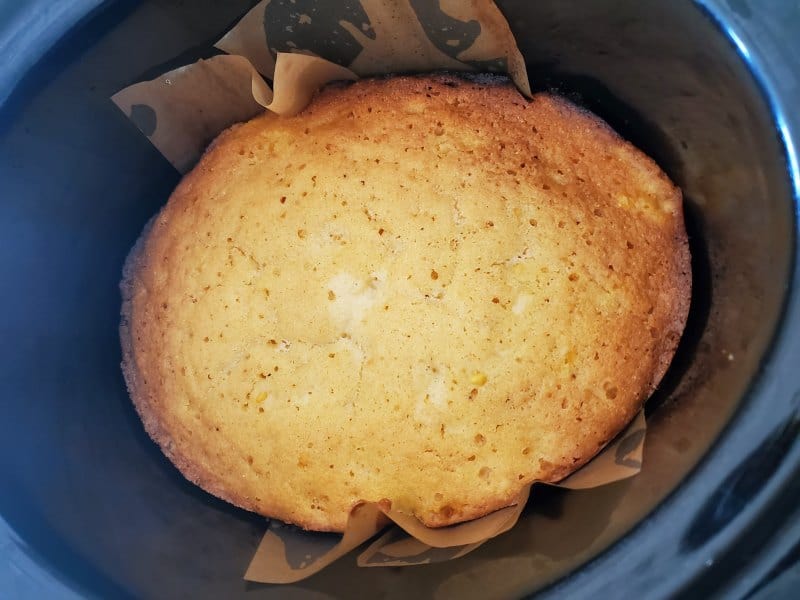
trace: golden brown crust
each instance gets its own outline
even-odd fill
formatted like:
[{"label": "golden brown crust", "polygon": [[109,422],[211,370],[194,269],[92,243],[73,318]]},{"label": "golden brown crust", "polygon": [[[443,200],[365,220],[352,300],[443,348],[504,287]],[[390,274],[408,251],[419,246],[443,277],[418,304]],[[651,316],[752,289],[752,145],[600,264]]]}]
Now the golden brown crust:
[{"label": "golden brown crust", "polygon": [[535,480],[557,481],[590,459],[636,414],[669,365],[687,318],[691,279],[680,192],[654,163],[593,116],[552,95],[537,95],[528,103],[507,81],[494,78],[471,80],[442,75],[368,80],[325,88],[303,114],[289,119],[268,114],[221,134],[155,218],[128,259],[123,280],[122,363],[131,396],[149,434],[189,480],[236,505],[310,529],[342,531],[350,507],[359,500],[386,500],[433,527],[475,518],[512,503],[522,487]]}]

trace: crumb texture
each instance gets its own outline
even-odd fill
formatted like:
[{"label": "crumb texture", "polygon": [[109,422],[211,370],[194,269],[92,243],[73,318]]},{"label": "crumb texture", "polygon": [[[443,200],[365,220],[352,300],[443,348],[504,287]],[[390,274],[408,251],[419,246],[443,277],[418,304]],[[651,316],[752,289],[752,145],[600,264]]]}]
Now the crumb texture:
[{"label": "crumb texture", "polygon": [[633,417],[666,371],[685,323],[690,293],[689,257],[679,191],[650,159],[613,133],[602,121],[554,96],[538,95],[528,102],[507,81],[466,80],[444,75],[364,80],[351,85],[330,85],[297,117],[262,116],[222,133],[152,222],[129,257],[123,279],[123,367],[131,394],[147,430],[187,478],[236,505],[310,529],[342,531],[350,508],[359,500],[385,500],[434,527],[460,522],[508,505],[533,480],[557,481],[587,461]]}]

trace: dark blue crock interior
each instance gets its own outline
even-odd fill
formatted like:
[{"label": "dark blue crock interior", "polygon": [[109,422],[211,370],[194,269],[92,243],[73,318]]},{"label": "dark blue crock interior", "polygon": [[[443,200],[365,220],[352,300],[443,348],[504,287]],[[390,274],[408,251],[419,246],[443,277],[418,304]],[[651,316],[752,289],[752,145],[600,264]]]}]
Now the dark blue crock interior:
[{"label": "dark blue crock interior", "polygon": [[[681,590],[742,592],[755,587],[800,536],[796,530],[798,449],[800,303],[797,290],[797,164],[794,149],[800,124],[792,109],[800,99],[800,59],[793,41],[800,30],[800,11],[780,0],[681,2],[602,0],[498,1],[520,43],[535,89],[556,90],[591,109],[653,157],[684,190],[693,255],[695,292],[689,326],[672,369],[648,407],[649,429],[644,472],[633,480],[582,493],[539,489],[517,528],[461,560],[412,570],[357,569],[352,556],[297,586],[278,588],[245,583],[240,577],[263,531],[263,520],[222,503],[185,482],[146,437],[127,397],[119,366],[117,285],[123,259],[147,220],[165,201],[179,177],[107,99],[119,88],[205,54],[209,43],[253,2],[112,1],[38,2],[0,7],[0,78],[6,92],[27,72],[0,109],[0,340],[0,516],[0,550],[21,574],[11,581],[23,591],[105,596],[170,597],[339,597],[352,595],[502,597],[534,592],[586,597],[621,592],[666,596]],[[72,32],[47,55],[46,51],[68,30]]]}]

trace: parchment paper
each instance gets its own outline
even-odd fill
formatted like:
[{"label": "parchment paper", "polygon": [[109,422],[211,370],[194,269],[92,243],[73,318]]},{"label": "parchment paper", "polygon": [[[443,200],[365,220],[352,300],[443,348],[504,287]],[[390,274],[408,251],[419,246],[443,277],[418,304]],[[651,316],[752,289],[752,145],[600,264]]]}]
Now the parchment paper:
[{"label": "parchment paper", "polygon": [[[531,492],[531,485],[524,488],[513,505],[472,521],[445,528],[428,528],[413,517],[390,509],[378,503],[363,503],[351,515],[344,535],[320,534],[273,522],[261,542],[245,574],[247,580],[268,583],[292,583],[307,578],[376,535],[388,525],[393,525],[358,556],[357,565],[365,567],[406,566],[439,562],[464,556],[489,540],[509,530],[517,523]],[[556,486],[571,489],[585,489],[607,484],[633,476],[640,472],[646,425],[643,410],[610,444],[589,463]]]},{"label": "parchment paper", "polygon": [[[215,46],[228,53],[170,71],[153,80],[132,85],[111,98],[179,172],[184,173],[192,168],[210,142],[232,124],[250,119],[266,108],[284,116],[301,112],[318,88],[333,80],[348,80],[367,75],[445,70],[507,73],[525,96],[531,96],[524,62],[505,19],[491,0],[361,0],[357,2],[293,2],[289,0],[264,0],[247,13]],[[274,81],[272,89],[263,78]]]},{"label": "parchment paper", "polygon": [[[247,13],[215,46],[225,54],[176,69],[153,80],[135,84],[116,94],[112,99],[180,173],[189,171],[210,142],[226,128],[251,118],[266,109],[282,115],[294,115],[302,111],[320,87],[333,80],[350,80],[367,75],[444,70],[506,72],[525,96],[531,95],[524,63],[505,19],[491,0],[364,0],[344,3],[292,0],[264,0]],[[461,557],[516,525],[532,489],[529,484],[509,507],[464,524],[438,529],[427,528],[415,518],[375,502],[364,502],[353,509],[344,535],[312,533],[272,520],[244,577],[257,582],[292,583],[312,575],[384,531],[357,559],[360,567],[422,565]],[[635,475],[640,471],[645,425],[642,413],[592,461],[558,485],[573,489],[595,487]]]}]

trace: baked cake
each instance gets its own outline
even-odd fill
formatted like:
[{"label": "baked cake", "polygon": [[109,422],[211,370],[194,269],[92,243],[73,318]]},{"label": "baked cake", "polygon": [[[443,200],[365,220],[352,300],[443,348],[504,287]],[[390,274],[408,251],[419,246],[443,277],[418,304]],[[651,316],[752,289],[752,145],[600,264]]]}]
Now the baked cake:
[{"label": "baked cake", "polygon": [[534,481],[556,482],[591,459],[640,410],[669,365],[686,320],[690,296],[690,263],[680,192],[654,162],[589,113],[554,95],[540,94],[527,101],[505,78],[438,75],[368,79],[325,87],[304,112],[292,118],[267,113],[221,134],[144,232],[125,266],[121,333],[124,371],[131,396],[149,434],[188,479],[237,506],[313,530],[343,531],[350,509],[360,501],[385,501],[434,528],[472,519],[513,503],[521,489]]}]

